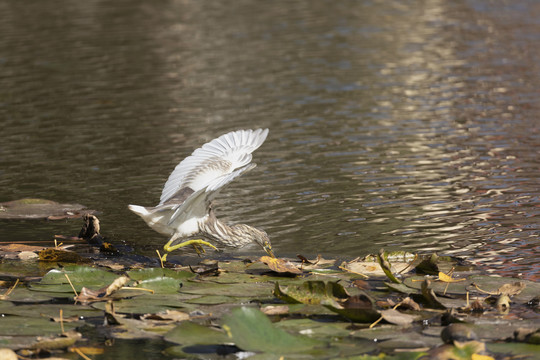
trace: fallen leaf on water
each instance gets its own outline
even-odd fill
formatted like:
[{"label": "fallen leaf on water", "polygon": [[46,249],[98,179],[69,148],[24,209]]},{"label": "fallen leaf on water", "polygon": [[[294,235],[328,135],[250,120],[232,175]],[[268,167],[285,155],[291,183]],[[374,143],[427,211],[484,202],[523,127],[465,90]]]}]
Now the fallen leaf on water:
[{"label": "fallen leaf on water", "polygon": [[0,203],[0,218],[7,219],[43,219],[56,220],[68,218],[77,218],[86,213],[95,213],[95,211],[87,209],[83,205],[77,204],[61,204],[50,200],[31,198],[22,199]]},{"label": "fallen leaf on water", "polygon": [[119,290],[126,284],[130,281],[130,278],[124,275],[118,278],[110,285],[106,288],[105,296],[108,296]]},{"label": "fallen leaf on water", "polygon": [[87,260],[83,258],[78,254],[74,252],[52,248],[49,248],[42,250],[38,253],[39,257],[39,260],[43,261],[52,262],[62,262],[79,263]]},{"label": "fallen leaf on water", "polygon": [[378,253],[377,258],[379,264],[381,268],[389,279],[391,281],[398,284],[402,283],[402,281],[396,278],[393,273],[392,270],[391,264],[386,260],[385,255],[384,249],[381,248]]},{"label": "fallen leaf on water", "polygon": [[104,353],[106,349],[102,348],[86,346],[79,346],[77,347],[71,347],[68,349],[72,352],[76,352],[76,350],[78,350],[87,355],[100,355]]},{"label": "fallen leaf on water", "polygon": [[261,309],[262,312],[267,315],[279,315],[288,314],[289,312],[289,307],[285,305],[282,305],[278,306],[267,306]]},{"label": "fallen leaf on water", "polygon": [[393,309],[387,309],[389,310],[384,310],[380,311],[380,313],[384,320],[390,323],[403,326],[404,325],[408,325],[412,323],[417,317],[412,315],[402,313],[397,310]]},{"label": "fallen leaf on water", "polygon": [[471,360],[496,360],[492,357],[487,355],[482,355],[474,353],[474,354],[471,355]]},{"label": "fallen leaf on water", "polygon": [[273,258],[269,256],[262,256],[259,260],[268,266],[272,271],[280,273],[302,274],[302,271],[296,267],[293,263],[277,258]]},{"label": "fallen leaf on water", "polygon": [[442,272],[438,272],[439,280],[443,282],[452,283],[457,282],[464,281],[467,279],[463,278],[459,279],[455,279],[448,275]]},{"label": "fallen leaf on water", "polygon": [[278,328],[259,310],[251,307],[241,307],[233,310],[223,318],[223,323],[222,327],[238,348],[246,351],[265,352],[273,354],[290,354],[308,352],[317,346],[322,347],[326,346],[325,342],[302,335],[294,335],[289,333],[282,329]]},{"label": "fallen leaf on water", "polygon": [[515,282],[511,284],[505,284],[500,287],[499,286],[498,292],[502,295],[513,296],[519,294],[524,289],[525,289],[526,285],[524,282],[518,281],[520,282]]},{"label": "fallen leaf on water", "polygon": [[178,322],[188,320],[190,319],[190,315],[184,312],[175,310],[168,310],[154,314],[146,314],[140,317],[143,319],[154,320],[171,321]]}]

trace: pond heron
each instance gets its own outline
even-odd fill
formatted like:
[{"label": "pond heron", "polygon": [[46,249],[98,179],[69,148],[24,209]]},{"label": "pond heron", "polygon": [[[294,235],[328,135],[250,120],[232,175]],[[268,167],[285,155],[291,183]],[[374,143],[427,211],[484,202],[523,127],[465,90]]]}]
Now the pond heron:
[{"label": "pond heron", "polygon": [[225,186],[244,173],[254,168],[257,164],[251,163],[253,151],[260,147],[267,137],[268,129],[259,129],[255,130],[240,130],[227,133],[203,145],[178,164],[165,183],[158,206],[148,207],[129,205],[129,209],[140,216],[154,231],[171,237],[164,247],[165,253],[162,260],[172,251],[191,244],[198,253],[204,252],[203,245],[219,250],[209,241],[225,246],[238,248],[254,242],[260,245],[270,256],[275,257],[272,251],[270,239],[265,232],[245,224],[227,225],[216,218],[212,206],[212,201]]}]

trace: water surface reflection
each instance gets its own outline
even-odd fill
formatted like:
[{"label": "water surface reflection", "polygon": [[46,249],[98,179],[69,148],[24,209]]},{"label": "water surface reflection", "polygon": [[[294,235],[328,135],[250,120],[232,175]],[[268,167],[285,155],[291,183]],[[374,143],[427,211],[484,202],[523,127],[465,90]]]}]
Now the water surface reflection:
[{"label": "water surface reflection", "polygon": [[[220,196],[218,212],[231,222],[244,222],[267,229],[279,254],[358,256],[383,247],[416,251],[439,251],[470,256],[500,272],[521,273],[530,278],[538,277],[539,140],[538,119],[540,8],[533,0],[506,4],[481,0],[443,1],[266,1],[205,2],[172,0],[160,4],[138,1],[63,3],[38,2],[22,5],[12,1],[0,4],[5,20],[0,23],[0,114],[3,126],[0,148],[0,200],[5,201],[28,196],[80,202],[102,211],[103,230],[115,241],[125,241],[141,252],[150,254],[165,241],[127,211],[127,203],[157,204],[163,183],[178,161],[204,142],[235,128],[270,127],[270,137],[254,157],[259,166]],[[79,223],[9,223],[0,226],[1,239],[31,241],[44,240],[56,233],[77,233]]]}]

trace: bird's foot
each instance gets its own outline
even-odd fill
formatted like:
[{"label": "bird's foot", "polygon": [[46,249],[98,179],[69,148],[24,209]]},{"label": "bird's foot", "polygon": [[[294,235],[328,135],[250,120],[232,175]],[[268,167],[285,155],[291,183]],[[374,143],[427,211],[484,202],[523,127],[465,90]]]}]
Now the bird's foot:
[{"label": "bird's foot", "polygon": [[198,255],[201,256],[201,254],[206,252],[202,246],[205,245],[212,248],[217,251],[220,251],[215,246],[208,242],[201,239],[195,239],[193,240],[189,240],[173,246],[169,246],[172,241],[172,240],[167,243],[164,247],[164,249],[167,253],[162,257],[162,261],[165,261],[167,256],[170,252],[186,246],[190,245],[194,247]]}]

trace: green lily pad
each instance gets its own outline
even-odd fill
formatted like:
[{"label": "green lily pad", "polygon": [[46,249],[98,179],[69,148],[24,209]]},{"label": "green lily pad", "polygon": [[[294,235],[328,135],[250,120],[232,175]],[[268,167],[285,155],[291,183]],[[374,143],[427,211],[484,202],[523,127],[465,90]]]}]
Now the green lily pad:
[{"label": "green lily pad", "polygon": [[102,288],[111,284],[118,276],[117,274],[100,269],[88,266],[70,265],[62,269],[52,269],[45,275],[39,283],[29,285],[29,288],[34,291],[59,292],[74,293],[66,277],[66,273],[77,292],[79,292],[84,287],[96,289]]},{"label": "green lily pad", "polygon": [[198,345],[227,344],[232,341],[225,332],[194,323],[190,321],[184,321],[164,335],[165,340],[185,346]]},{"label": "green lily pad", "polygon": [[237,298],[227,296],[219,295],[207,295],[209,296],[204,296],[184,301],[187,303],[193,304],[208,305],[215,305],[228,303],[231,304],[241,301]]},{"label": "green lily pad", "polygon": [[151,290],[158,294],[172,294],[176,293],[180,290],[181,286],[181,282],[177,279],[172,278],[168,277],[156,277],[140,281],[135,288],[142,288],[146,289]]},{"label": "green lily pad", "polygon": [[304,334],[312,338],[316,338],[322,340],[326,340],[330,339],[337,340],[346,337],[348,337],[351,331],[346,328],[350,326],[350,323],[338,322],[317,321],[306,318],[300,319],[281,320],[273,325],[289,332]]},{"label": "green lily pad", "polygon": [[22,199],[0,203],[0,219],[49,219],[54,220],[68,218],[78,218],[87,213],[95,213],[95,211],[86,209],[85,206],[78,204],[61,204],[51,200],[32,198]]},{"label": "green lily pad", "polygon": [[[45,317],[39,318],[35,317],[17,316],[5,316],[0,318],[0,336],[40,336],[58,334],[62,333],[61,324],[56,322],[50,321],[50,319]],[[66,331],[74,329],[84,323],[82,322],[64,322],[64,330]]]},{"label": "green lily pad", "polygon": [[[468,286],[471,282],[469,280],[465,281],[450,283],[432,280],[430,285],[430,289],[431,289],[437,294],[443,294],[466,295]],[[415,289],[421,290],[423,281],[425,280],[425,276],[411,276],[406,278],[403,282],[406,286]]]},{"label": "green lily pad", "polygon": [[193,282],[189,281],[183,284],[185,285],[180,290],[181,293],[203,295],[217,295],[237,297],[241,297],[258,298],[262,297],[267,298],[273,297],[272,292],[273,284],[269,283],[253,283],[247,284],[243,283],[237,284],[218,284],[216,283],[203,281],[199,282]]},{"label": "green lily pad", "polygon": [[306,281],[299,285],[291,285],[281,288],[279,283],[277,281],[274,289],[274,295],[285,302],[292,303],[315,304],[330,305],[337,308],[341,307],[337,300],[346,300],[349,296],[343,287],[339,284],[335,282],[311,281]]},{"label": "green lily pad", "polygon": [[75,317],[85,317],[102,316],[102,312],[88,306],[67,304],[38,304],[10,306],[11,302],[0,302],[0,314],[45,318],[59,318],[60,314],[60,310],[62,310],[62,317],[65,319]]},{"label": "green lily pad", "polygon": [[326,346],[325,342],[299,335],[293,335],[273,325],[266,315],[256,308],[246,307],[241,307],[235,309],[223,319],[223,327],[230,335],[235,344],[240,348],[247,351],[264,352],[276,354],[289,354],[311,352],[313,348]]},{"label": "green lily pad", "polygon": [[[116,313],[129,314],[154,314],[163,311],[181,308],[183,308],[183,303],[179,302],[175,302],[167,299],[162,299],[163,303],[155,298],[153,299],[146,296],[139,296],[131,299],[123,299],[114,301],[114,309]],[[106,302],[98,302],[91,304],[91,307],[96,309],[105,310],[106,306]]]},{"label": "green lily pad", "polygon": [[166,277],[175,279],[179,280],[183,280],[192,278],[196,276],[196,274],[187,271],[181,270],[176,271],[176,270],[160,268],[146,268],[144,269],[140,269],[128,271],[127,274],[132,280],[138,281],[142,281],[152,279],[158,277]]},{"label": "green lily pad", "polygon": [[[492,292],[496,292],[502,286],[506,284],[512,284],[518,281],[516,278],[504,277],[500,277],[484,275],[474,275],[469,277],[467,282],[476,284],[481,289],[485,291]],[[520,280],[525,286],[519,294],[512,296],[512,301],[522,302],[526,302],[531,299],[540,294],[540,282],[536,282],[525,280]]]},{"label": "green lily pad", "polygon": [[540,345],[529,344],[525,343],[507,342],[499,342],[497,343],[490,343],[486,344],[486,348],[491,352],[498,354],[501,354],[517,356],[526,356],[525,359],[532,359],[536,357],[540,354]]}]

